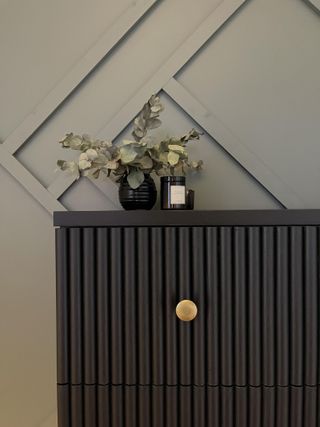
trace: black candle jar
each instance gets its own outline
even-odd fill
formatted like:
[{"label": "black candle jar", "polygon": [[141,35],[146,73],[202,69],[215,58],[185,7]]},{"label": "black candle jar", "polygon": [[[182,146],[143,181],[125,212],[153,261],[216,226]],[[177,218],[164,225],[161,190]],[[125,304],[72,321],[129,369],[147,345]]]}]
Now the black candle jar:
[{"label": "black candle jar", "polygon": [[186,181],[184,176],[165,176],[161,178],[161,209],[186,209],[186,188],[185,183]]}]

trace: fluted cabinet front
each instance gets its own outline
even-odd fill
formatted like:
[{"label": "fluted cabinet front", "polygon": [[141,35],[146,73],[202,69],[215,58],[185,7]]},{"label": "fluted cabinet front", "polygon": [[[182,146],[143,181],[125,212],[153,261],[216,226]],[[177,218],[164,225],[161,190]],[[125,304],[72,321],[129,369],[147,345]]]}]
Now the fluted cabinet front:
[{"label": "fluted cabinet front", "polygon": [[[320,419],[319,399],[320,351],[319,230],[317,226],[288,226],[160,227],[62,227],[56,230],[59,427],[272,427],[293,426],[318,427]],[[197,317],[189,322],[183,322],[176,316],[176,305],[187,298],[197,305]]]}]

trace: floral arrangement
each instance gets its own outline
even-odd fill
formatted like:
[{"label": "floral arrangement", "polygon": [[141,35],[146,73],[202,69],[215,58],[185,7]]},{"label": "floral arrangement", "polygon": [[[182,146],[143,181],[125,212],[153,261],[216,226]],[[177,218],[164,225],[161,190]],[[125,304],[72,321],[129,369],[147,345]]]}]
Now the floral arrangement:
[{"label": "floral arrangement", "polygon": [[59,142],[63,148],[81,151],[77,161],[58,160],[57,165],[62,170],[67,170],[75,174],[78,178],[82,175],[98,178],[102,174],[108,177],[113,176],[118,180],[127,179],[129,186],[134,189],[138,188],[143,182],[146,174],[154,173],[159,176],[168,175],[185,175],[188,170],[198,170],[202,168],[203,161],[189,161],[186,145],[190,140],[199,140],[201,134],[194,129],[181,137],[172,137],[156,142],[148,137],[148,131],[157,128],[161,125],[160,114],[164,109],[158,96],[153,94],[134,121],[132,135],[135,140],[123,140],[121,144],[117,145],[105,140],[93,139],[87,135],[80,136],[72,133],[67,134],[64,139]]}]

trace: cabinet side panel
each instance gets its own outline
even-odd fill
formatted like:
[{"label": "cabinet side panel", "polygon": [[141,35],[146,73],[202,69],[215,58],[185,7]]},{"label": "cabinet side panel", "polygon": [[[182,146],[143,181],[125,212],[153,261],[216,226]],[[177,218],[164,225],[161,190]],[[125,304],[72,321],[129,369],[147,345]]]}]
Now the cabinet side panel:
[{"label": "cabinet side panel", "polygon": [[68,230],[65,228],[56,229],[56,299],[57,311],[57,380],[58,384],[65,384],[70,381],[69,362],[70,355],[69,348],[69,291],[68,268],[69,259],[68,242]]}]

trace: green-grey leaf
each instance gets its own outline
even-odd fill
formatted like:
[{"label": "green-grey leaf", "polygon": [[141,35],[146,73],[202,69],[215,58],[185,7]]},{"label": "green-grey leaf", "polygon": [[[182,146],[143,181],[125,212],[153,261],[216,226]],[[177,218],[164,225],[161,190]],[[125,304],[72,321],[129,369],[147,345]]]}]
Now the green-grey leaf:
[{"label": "green-grey leaf", "polygon": [[143,130],[145,129],[146,122],[144,118],[140,116],[138,116],[134,121],[134,125],[140,129]]},{"label": "green-grey leaf", "polygon": [[132,134],[134,134],[132,135],[138,138],[138,140],[142,138],[146,135],[147,131],[145,130],[141,130],[137,128],[136,128]]},{"label": "green-grey leaf", "polygon": [[175,166],[179,161],[180,157],[179,154],[176,153],[172,151],[171,150],[168,154],[168,161],[171,166]]},{"label": "green-grey leaf", "polygon": [[172,144],[168,145],[168,147],[169,149],[178,153],[182,153],[185,154],[186,152],[185,148],[183,146],[174,144]]},{"label": "green-grey leaf", "polygon": [[135,160],[138,154],[137,153],[135,150],[135,147],[131,145],[126,145],[121,147],[120,146],[121,161],[125,164],[127,164]]},{"label": "green-grey leaf", "polygon": [[151,169],[153,165],[153,162],[151,158],[147,156],[145,156],[140,159],[139,160],[140,167],[143,169]]},{"label": "green-grey leaf", "polygon": [[159,158],[160,162],[164,163],[168,163],[168,152],[160,152]]},{"label": "green-grey leaf", "polygon": [[80,149],[82,143],[82,139],[78,136],[74,136],[70,141],[69,145],[71,149],[78,150]]},{"label": "green-grey leaf", "polygon": [[117,161],[111,160],[106,163],[106,168],[113,170],[116,170],[117,169],[119,165]]},{"label": "green-grey leaf", "polygon": [[138,188],[144,181],[144,175],[142,171],[140,170],[134,169],[132,170],[131,170],[127,178],[127,180],[131,188],[134,189]]},{"label": "green-grey leaf", "polygon": [[153,118],[147,121],[147,128],[149,129],[153,129],[158,128],[161,124],[161,120],[156,118]]}]

